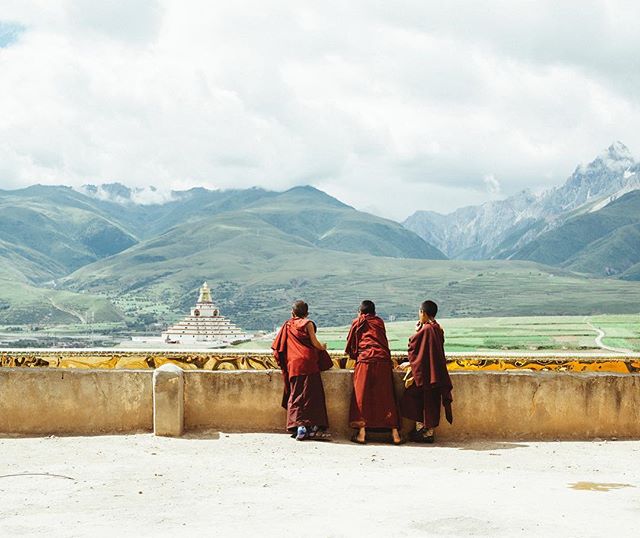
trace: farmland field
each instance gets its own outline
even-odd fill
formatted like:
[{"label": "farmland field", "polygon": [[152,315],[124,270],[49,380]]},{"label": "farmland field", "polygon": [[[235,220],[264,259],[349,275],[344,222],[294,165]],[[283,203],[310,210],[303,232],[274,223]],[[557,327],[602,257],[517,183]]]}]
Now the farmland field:
[{"label": "farmland field", "polygon": [[[528,352],[568,352],[613,351],[607,348],[623,351],[640,352],[640,315],[600,315],[596,316],[541,316],[519,317],[446,318],[439,320],[446,333],[446,351],[451,352],[513,351]],[[76,347],[114,345],[118,341],[127,341],[130,333],[123,322],[111,323],[68,324],[34,330],[27,327],[0,326],[0,347],[12,347],[11,340],[22,339],[30,347],[41,341],[36,347],[49,346],[64,346],[65,339],[77,341]],[[414,332],[415,321],[386,322],[388,338],[392,351],[406,351],[408,337]],[[330,350],[343,351],[349,326],[321,327],[317,330],[319,338],[328,344]],[[269,349],[273,338],[272,334],[232,347],[232,349]]]},{"label": "farmland field", "polygon": [[[451,352],[496,351],[592,351],[603,350],[602,346],[597,345],[596,338],[599,334],[598,329],[604,332],[601,345],[640,353],[640,315],[603,315],[597,316],[502,317],[472,318],[453,318],[439,320],[446,332],[446,349]],[[405,351],[408,337],[414,332],[415,322],[388,322],[386,325],[390,346],[393,351]],[[320,339],[327,342],[331,350],[343,350],[348,327],[344,327],[320,328],[318,334]],[[263,340],[246,343],[240,347],[246,348],[268,348],[271,341]]]}]

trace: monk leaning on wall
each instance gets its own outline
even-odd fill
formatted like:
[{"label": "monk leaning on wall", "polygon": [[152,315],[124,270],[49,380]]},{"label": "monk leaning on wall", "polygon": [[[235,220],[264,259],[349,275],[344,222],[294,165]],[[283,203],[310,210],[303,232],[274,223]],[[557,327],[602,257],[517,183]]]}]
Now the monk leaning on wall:
[{"label": "monk leaning on wall", "polygon": [[416,333],[409,339],[408,352],[408,361],[400,367],[411,368],[412,379],[407,380],[408,386],[400,402],[401,415],[416,422],[416,427],[410,437],[412,441],[433,443],[435,439],[434,429],[439,425],[442,406],[445,410],[445,415],[449,423],[453,422],[452,409],[452,385],[447,368],[444,350],[444,332],[435,319],[438,309],[434,301],[424,301],[420,307]]},{"label": "monk leaning on wall", "polygon": [[401,444],[402,440],[399,434],[399,417],[393,383],[393,366],[384,323],[382,319],[376,315],[375,304],[368,299],[361,303],[359,316],[353,321],[347,338],[346,353],[356,362],[353,379],[354,388],[351,401],[349,418],[350,426],[357,430],[352,437],[352,443],[366,444],[366,428],[391,430],[394,444]]},{"label": "monk leaning on wall", "polygon": [[283,372],[284,390],[282,405],[287,411],[287,428],[297,440],[330,440],[330,434],[326,431],[328,427],[328,419],[323,385],[320,372],[331,368],[332,362],[326,350],[326,344],[319,342],[316,336],[316,324],[308,318],[308,305],[303,301],[296,301],[293,305],[290,319],[284,323],[273,343],[272,348],[276,361]]}]

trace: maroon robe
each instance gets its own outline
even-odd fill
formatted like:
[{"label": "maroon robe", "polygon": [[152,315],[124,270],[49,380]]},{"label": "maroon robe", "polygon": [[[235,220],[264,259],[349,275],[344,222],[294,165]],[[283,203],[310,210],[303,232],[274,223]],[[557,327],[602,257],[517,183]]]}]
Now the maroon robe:
[{"label": "maroon robe", "polygon": [[445,407],[445,415],[449,423],[453,422],[452,407],[452,385],[447,368],[444,350],[444,333],[437,321],[426,324],[409,339],[408,356],[414,380],[414,384],[406,390],[399,405],[403,416],[411,420],[422,422],[426,428],[433,428],[439,426],[441,407]]},{"label": "maroon robe", "polygon": [[346,352],[350,358],[356,361],[353,378],[354,386],[351,402],[349,420],[350,426],[354,428],[399,428],[399,418],[393,384],[393,367],[383,319],[371,314],[362,314],[352,322],[347,341]]},{"label": "maroon robe", "polygon": [[282,405],[287,411],[287,429],[291,431],[300,426],[316,426],[325,430],[328,426],[328,420],[326,408],[324,390],[320,373],[322,365],[331,360],[327,352],[316,349],[311,342],[307,327],[312,321],[305,318],[291,318],[284,323],[272,345],[274,356],[283,373],[284,387]]}]

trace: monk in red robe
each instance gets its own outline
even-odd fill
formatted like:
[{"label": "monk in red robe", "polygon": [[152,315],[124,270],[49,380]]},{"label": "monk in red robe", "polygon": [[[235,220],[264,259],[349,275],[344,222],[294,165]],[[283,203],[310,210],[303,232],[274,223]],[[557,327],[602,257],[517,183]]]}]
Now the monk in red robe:
[{"label": "monk in red robe", "polygon": [[284,381],[284,390],[282,405],[287,411],[287,428],[297,440],[330,440],[330,435],[327,431],[328,421],[324,390],[320,372],[332,367],[332,361],[326,350],[326,344],[319,342],[316,336],[316,327],[314,322],[308,319],[308,305],[303,301],[296,301],[292,308],[292,317],[284,323],[272,345],[274,356],[283,373]]},{"label": "monk in red robe", "polygon": [[366,428],[391,430],[394,444],[401,444],[402,440],[399,433],[399,417],[393,383],[393,367],[384,322],[376,314],[375,305],[372,301],[366,300],[360,304],[360,315],[353,321],[349,332],[345,351],[356,363],[353,376],[354,388],[352,395],[349,420],[351,427],[359,429],[350,440],[359,444],[366,444]]},{"label": "monk in red robe", "polygon": [[439,425],[442,406],[445,410],[445,415],[449,423],[453,423],[452,408],[452,385],[447,368],[444,350],[444,332],[435,319],[439,307],[432,301],[426,301],[421,304],[419,312],[419,320],[416,333],[409,339],[408,352],[408,362],[400,366],[410,367],[413,378],[413,384],[407,388],[400,402],[401,415],[416,422],[416,427],[410,436],[413,441],[420,442],[433,443],[435,439],[434,429]]}]

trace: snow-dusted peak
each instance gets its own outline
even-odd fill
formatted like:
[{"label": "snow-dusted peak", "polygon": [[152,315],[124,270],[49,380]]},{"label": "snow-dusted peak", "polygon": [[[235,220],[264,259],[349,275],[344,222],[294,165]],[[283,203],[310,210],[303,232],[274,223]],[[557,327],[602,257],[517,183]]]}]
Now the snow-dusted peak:
[{"label": "snow-dusted peak", "polygon": [[636,163],[628,147],[620,141],[616,141],[603,151],[592,161],[586,165],[583,164],[577,167],[573,176],[585,174],[595,171],[599,171],[606,169],[615,173],[622,173]]},{"label": "snow-dusted peak", "polygon": [[623,160],[634,161],[633,157],[629,149],[625,144],[620,141],[616,141],[608,147],[606,151],[606,158],[613,160]]},{"label": "snow-dusted peak", "polygon": [[180,194],[170,190],[162,190],[153,186],[143,187],[135,187],[131,188],[119,183],[109,183],[111,184],[91,185],[84,185],[77,190],[84,194],[103,201],[107,201],[117,203],[123,205],[160,205],[177,200]]}]

